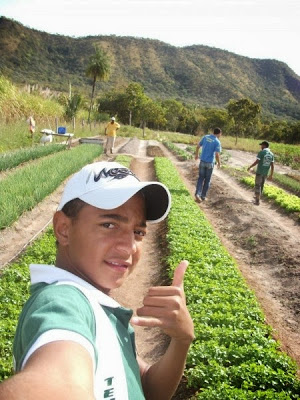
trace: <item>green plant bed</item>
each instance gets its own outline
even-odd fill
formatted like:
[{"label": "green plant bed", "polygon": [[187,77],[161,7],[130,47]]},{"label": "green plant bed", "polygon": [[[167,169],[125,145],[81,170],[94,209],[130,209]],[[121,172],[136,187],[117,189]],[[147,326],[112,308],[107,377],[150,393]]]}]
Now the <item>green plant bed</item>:
[{"label": "green plant bed", "polygon": [[273,181],[274,181],[284,188],[284,189],[288,190],[292,192],[298,196],[300,196],[300,176],[298,177],[299,179],[298,181],[297,178],[284,175],[276,173],[274,173],[273,177]]},{"label": "green plant bed", "polygon": [[56,246],[52,228],[50,228],[42,237],[34,242],[31,246],[27,248],[23,256],[15,263],[8,266],[3,270],[0,281],[0,382],[12,375],[12,344],[19,315],[23,306],[29,295],[29,288],[30,284],[29,273],[29,264],[34,263],[55,265],[56,250]]},{"label": "green plant bed", "polygon": [[6,153],[0,153],[0,171],[8,170],[17,166],[22,163],[43,157],[52,154],[62,151],[66,150],[66,147],[59,144],[50,144],[46,146],[39,146],[23,148],[19,149],[19,150]]},{"label": "green plant bed", "polygon": [[265,318],[253,293],[247,286],[234,261],[222,244],[202,212],[196,204],[182,182],[179,175],[170,161],[164,158],[156,158],[155,163],[158,179],[169,187],[172,194],[172,205],[168,220],[167,242],[169,251],[166,261],[169,266],[170,280],[174,269],[182,259],[188,260],[190,264],[185,275],[184,284],[187,302],[195,327],[195,339],[189,352],[185,374],[189,387],[198,393],[192,398],[209,399],[299,399],[300,383],[296,375],[296,365],[291,358],[279,350],[279,343],[272,338],[271,329],[265,322]]},{"label": "green plant bed", "polygon": [[[273,201],[287,212],[291,213],[300,213],[300,203],[300,199],[298,196],[290,194],[280,188],[274,187],[276,186],[266,184],[264,187],[263,194],[265,196]],[[241,182],[253,188],[255,183],[255,178],[247,176],[241,178]],[[299,214],[299,218],[300,218],[300,214]]]},{"label": "green plant bed", "polygon": [[177,157],[180,161],[184,161],[193,159],[194,158],[192,154],[180,148],[171,142],[168,142],[164,141],[163,144]]},{"label": "green plant bed", "polygon": [[70,175],[78,170],[84,165],[92,161],[103,152],[102,146],[89,144],[78,146],[68,151],[52,155],[44,159],[40,159],[39,163],[32,165],[28,165],[16,171],[0,181],[0,207],[1,211],[0,218],[0,229],[6,228],[19,218],[22,213],[33,208],[38,203],[51,193]]}]

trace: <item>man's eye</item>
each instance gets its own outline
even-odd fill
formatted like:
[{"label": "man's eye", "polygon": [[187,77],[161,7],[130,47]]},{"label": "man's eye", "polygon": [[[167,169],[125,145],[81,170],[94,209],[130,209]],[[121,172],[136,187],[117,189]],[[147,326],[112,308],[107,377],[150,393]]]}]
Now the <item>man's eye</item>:
[{"label": "man's eye", "polygon": [[114,224],[108,222],[106,223],[101,224],[102,226],[106,228],[111,229],[114,227]]},{"label": "man's eye", "polygon": [[147,234],[146,233],[145,231],[137,230],[136,229],[135,234],[141,237],[143,237]]}]

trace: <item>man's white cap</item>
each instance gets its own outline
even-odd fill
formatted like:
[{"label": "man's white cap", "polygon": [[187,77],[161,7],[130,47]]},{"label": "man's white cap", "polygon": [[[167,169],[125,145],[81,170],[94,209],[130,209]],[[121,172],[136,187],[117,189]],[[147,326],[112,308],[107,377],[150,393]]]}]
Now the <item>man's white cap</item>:
[{"label": "man's white cap", "polygon": [[70,178],[66,185],[59,205],[57,210],[62,210],[65,204],[74,199],[78,198],[92,206],[102,209],[109,210],[119,207],[127,201],[138,192],[141,191],[144,195],[146,207],[146,219],[150,222],[159,222],[165,218],[170,210],[171,202],[171,196],[167,187],[159,182],[141,182],[129,169],[118,163],[114,162],[95,162],[84,167]]},{"label": "man's white cap", "polygon": [[116,117],[111,117],[111,121],[112,119],[114,122],[115,118]]}]

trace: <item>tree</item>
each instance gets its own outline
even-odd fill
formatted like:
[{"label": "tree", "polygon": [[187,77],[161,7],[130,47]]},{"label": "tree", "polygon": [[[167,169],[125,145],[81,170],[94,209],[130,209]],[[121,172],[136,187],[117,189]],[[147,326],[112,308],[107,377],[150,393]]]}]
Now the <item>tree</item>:
[{"label": "tree", "polygon": [[257,124],[257,118],[261,111],[261,105],[253,102],[253,101],[247,98],[242,99],[238,101],[230,100],[226,107],[228,112],[229,117],[231,117],[234,121],[235,126],[236,144],[237,142],[238,135],[240,132],[242,136],[253,127],[256,122]]},{"label": "tree", "polygon": [[229,126],[229,119],[228,113],[225,109],[213,108],[209,108],[202,110],[201,114],[202,114],[204,118],[200,123],[205,132],[208,133],[208,131],[212,130],[216,127],[218,127],[224,132]]},{"label": "tree", "polygon": [[175,132],[178,130],[179,124],[179,119],[183,109],[183,104],[180,102],[174,99],[167,99],[162,102],[162,106],[165,110],[165,114],[167,122],[166,127],[167,130]]},{"label": "tree", "polygon": [[86,70],[86,75],[92,79],[92,89],[91,98],[88,116],[88,122],[90,122],[90,116],[93,105],[95,87],[97,79],[104,81],[108,79],[110,71],[110,65],[108,57],[106,52],[99,48],[95,47],[95,53],[89,58],[89,62],[88,66]]},{"label": "tree", "polygon": [[72,96],[68,98],[67,97],[64,105],[65,107],[65,115],[67,120],[72,120],[76,115],[82,103],[82,98],[80,94],[73,94],[75,95],[70,95]]},{"label": "tree", "polygon": [[144,89],[142,85],[138,83],[133,82],[128,85],[128,86],[125,91],[125,98],[124,96],[125,103],[129,113],[129,125],[133,124],[132,123],[132,115],[140,106],[142,102],[145,95],[144,94]]},{"label": "tree", "polygon": [[138,116],[140,119],[141,125],[143,129],[143,137],[145,137],[145,128],[147,123],[151,123],[154,124],[159,125],[166,122],[164,116],[164,111],[160,104],[159,104],[151,99],[145,95],[144,96],[141,100],[139,107],[137,110],[138,114]]}]

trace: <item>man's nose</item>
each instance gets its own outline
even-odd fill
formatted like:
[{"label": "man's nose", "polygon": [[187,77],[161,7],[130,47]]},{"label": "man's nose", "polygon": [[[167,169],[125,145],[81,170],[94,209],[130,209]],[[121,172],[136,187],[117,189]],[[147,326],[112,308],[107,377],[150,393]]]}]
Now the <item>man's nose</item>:
[{"label": "man's nose", "polygon": [[129,232],[125,234],[123,234],[121,235],[116,246],[118,250],[120,250],[128,255],[132,255],[132,254],[136,253],[137,249],[137,243],[135,239],[135,235],[134,232]]}]

